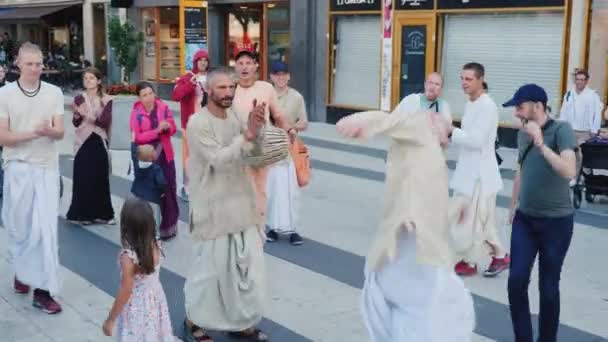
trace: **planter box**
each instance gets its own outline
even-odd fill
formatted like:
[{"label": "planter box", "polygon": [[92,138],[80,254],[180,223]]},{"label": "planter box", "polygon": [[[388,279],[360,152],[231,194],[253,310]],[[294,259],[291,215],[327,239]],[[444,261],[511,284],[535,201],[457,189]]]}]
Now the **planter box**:
[{"label": "planter box", "polygon": [[115,150],[130,150],[131,141],[132,141],[130,129],[130,118],[133,105],[138,99],[136,96],[126,95],[117,95],[113,97],[112,120],[112,129],[110,145],[110,149]]}]

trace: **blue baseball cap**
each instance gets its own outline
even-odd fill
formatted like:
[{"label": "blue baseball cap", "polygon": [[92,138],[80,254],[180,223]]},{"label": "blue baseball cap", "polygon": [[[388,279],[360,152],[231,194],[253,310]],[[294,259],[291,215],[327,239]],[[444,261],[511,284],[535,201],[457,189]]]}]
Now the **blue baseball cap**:
[{"label": "blue baseball cap", "polygon": [[535,84],[526,84],[518,89],[510,100],[503,104],[503,107],[517,106],[525,102],[540,102],[545,104],[549,101],[545,90],[541,87]]},{"label": "blue baseball cap", "polygon": [[278,73],[282,72],[287,73],[289,72],[287,64],[279,60],[273,63],[271,67],[271,73],[275,74]]}]

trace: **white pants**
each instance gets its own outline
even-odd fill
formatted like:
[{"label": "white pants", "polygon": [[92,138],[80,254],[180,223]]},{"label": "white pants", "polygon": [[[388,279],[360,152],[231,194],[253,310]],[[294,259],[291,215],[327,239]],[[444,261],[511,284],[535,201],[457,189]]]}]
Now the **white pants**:
[{"label": "white pants", "polygon": [[58,293],[61,285],[59,272],[60,268],[58,252],[58,235],[59,177],[58,170],[45,168],[18,161],[9,161],[5,169],[4,184],[4,196],[2,208],[2,220],[8,231],[8,247],[9,261],[13,267],[17,278],[24,283],[38,289],[48,290],[52,295]]},{"label": "white pants", "polygon": [[286,234],[295,232],[298,218],[299,202],[299,190],[294,162],[291,158],[287,158],[270,166],[268,171],[266,185],[266,192],[268,197],[266,215],[266,224],[270,230],[274,230],[280,233]]},{"label": "white pants", "polygon": [[457,277],[451,268],[416,263],[415,235],[404,233],[399,245],[397,258],[379,271],[367,271],[366,278],[362,294],[362,309],[364,321],[373,342],[463,342],[470,341],[474,325],[475,317],[471,295],[465,288],[461,279]]}]

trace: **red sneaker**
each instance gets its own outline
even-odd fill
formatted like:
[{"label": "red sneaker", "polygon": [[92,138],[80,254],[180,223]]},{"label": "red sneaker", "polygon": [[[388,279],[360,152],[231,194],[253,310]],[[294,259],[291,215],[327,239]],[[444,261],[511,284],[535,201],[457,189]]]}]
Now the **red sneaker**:
[{"label": "red sneaker", "polygon": [[510,258],[508,254],[504,256],[506,257],[500,258],[492,257],[492,261],[488,268],[484,273],[484,277],[494,277],[496,276],[505,270],[509,268],[510,262]]},{"label": "red sneaker", "polygon": [[49,292],[43,290],[37,289],[34,291],[33,306],[48,314],[56,314],[62,311],[61,306],[50,296]]},{"label": "red sneaker", "polygon": [[475,265],[472,266],[468,263],[464,261],[461,261],[455,265],[455,271],[457,275],[462,276],[473,276],[477,274],[477,265],[473,264]]},{"label": "red sneaker", "polygon": [[30,286],[27,285],[21,282],[15,277],[14,280],[14,291],[19,294],[28,294],[30,290]]}]

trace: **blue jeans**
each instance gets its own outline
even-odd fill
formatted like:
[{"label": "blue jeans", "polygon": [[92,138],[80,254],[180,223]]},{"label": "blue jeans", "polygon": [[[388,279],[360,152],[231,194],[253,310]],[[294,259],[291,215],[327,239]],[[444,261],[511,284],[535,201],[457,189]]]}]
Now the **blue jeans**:
[{"label": "blue jeans", "polygon": [[560,305],[560,298],[559,283],[562,266],[572,238],[574,221],[574,215],[554,218],[540,217],[533,217],[518,211],[513,220],[511,242],[511,262],[508,283],[508,294],[512,321],[516,342],[533,342],[533,332],[529,305],[528,290],[532,268],[537,254],[539,255],[539,282],[540,302],[539,325],[539,342],[556,342],[559,323]]}]

